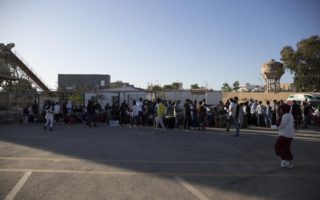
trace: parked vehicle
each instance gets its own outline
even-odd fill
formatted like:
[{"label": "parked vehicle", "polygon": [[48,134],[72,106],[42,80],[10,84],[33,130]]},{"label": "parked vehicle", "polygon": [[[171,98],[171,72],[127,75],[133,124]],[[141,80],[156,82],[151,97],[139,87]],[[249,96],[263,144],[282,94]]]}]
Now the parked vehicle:
[{"label": "parked vehicle", "polygon": [[295,93],[297,94],[293,94],[289,95],[286,101],[290,106],[294,100],[299,104],[301,104],[301,102],[305,101],[305,100],[309,102],[313,107],[320,105],[320,94],[306,93]]}]

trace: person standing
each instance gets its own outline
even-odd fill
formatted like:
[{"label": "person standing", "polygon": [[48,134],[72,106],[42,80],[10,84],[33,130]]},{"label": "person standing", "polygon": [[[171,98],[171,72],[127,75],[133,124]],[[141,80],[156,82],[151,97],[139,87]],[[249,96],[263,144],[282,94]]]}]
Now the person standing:
[{"label": "person standing", "polygon": [[234,120],[232,116],[232,111],[234,108],[234,99],[232,98],[229,99],[230,103],[228,108],[227,106],[227,112],[228,112],[226,121],[227,125],[226,130],[224,131],[229,131],[230,129],[231,124],[235,121]]},{"label": "person standing", "polygon": [[292,114],[290,112],[291,107],[287,104],[283,104],[280,108],[279,111],[281,114],[280,124],[278,125],[279,135],[275,143],[275,149],[276,155],[280,156],[282,160],[281,159],[280,167],[285,168],[292,168],[293,166],[291,162],[293,160],[293,156],[291,150],[291,144],[294,137],[295,132],[294,129],[294,122]]},{"label": "person standing", "polygon": [[139,112],[138,107],[136,103],[136,100],[133,100],[133,102],[131,110],[131,120],[129,121],[131,121],[130,125],[131,123],[131,128],[135,127],[132,125],[135,125],[136,130],[138,126]]},{"label": "person standing", "polygon": [[157,99],[157,115],[155,119],[156,123],[155,126],[155,130],[158,134],[158,125],[160,125],[162,129],[162,132],[160,133],[164,133],[166,130],[163,120],[164,116],[165,118],[166,112],[166,108],[164,104],[161,99]]},{"label": "person standing", "polygon": [[121,103],[120,110],[120,124],[121,126],[125,124],[126,124],[127,118],[128,105],[125,100]]},{"label": "person standing", "polygon": [[193,104],[191,106],[192,122],[192,126],[194,130],[198,127],[199,128],[200,128],[199,125],[198,111],[197,106],[198,106],[197,104],[197,100],[194,100]]},{"label": "person standing", "polygon": [[143,103],[142,98],[139,98],[137,102],[136,103],[138,110],[139,114],[139,118],[138,122],[140,126],[141,126],[145,125],[143,123]]},{"label": "person standing", "polygon": [[47,101],[46,102],[44,106],[44,110],[46,113],[45,118],[46,120],[44,128],[46,131],[48,127],[50,131],[53,131],[53,127],[54,113],[54,102],[50,102],[49,100]]},{"label": "person standing", "polygon": [[190,100],[188,99],[187,98],[184,104],[184,123],[183,121],[184,129],[185,131],[189,131],[190,129],[191,117],[191,113]]},{"label": "person standing", "polygon": [[266,127],[271,127],[272,123],[272,107],[270,105],[270,101],[266,101],[266,106],[265,121]]},{"label": "person standing", "polygon": [[291,109],[291,113],[293,117],[294,121],[294,128],[297,129],[298,129],[299,120],[301,117],[301,109],[300,107],[294,99]]},{"label": "person standing", "polygon": [[96,119],[95,106],[93,101],[91,100],[89,100],[87,106],[87,113],[88,115],[87,124],[90,128],[92,125],[91,125],[93,122],[93,126],[96,127]]},{"label": "person standing", "polygon": [[106,117],[106,122],[108,126],[110,126],[111,112],[111,105],[110,107],[109,103],[107,103],[104,108],[105,113]]},{"label": "person standing", "polygon": [[173,112],[174,110],[173,114],[175,121],[175,123],[174,128],[177,129],[179,128],[179,122],[178,124],[180,112],[180,104],[179,106],[180,102],[179,101],[175,101],[173,108]]},{"label": "person standing", "polygon": [[234,136],[237,137],[241,136],[240,135],[240,109],[241,109],[239,104],[238,101],[238,97],[234,97],[233,102],[234,105],[233,105],[231,113],[232,111],[232,118],[233,118],[236,131]]},{"label": "person standing", "polygon": [[257,125],[257,117],[258,119],[257,115],[257,111],[258,101],[256,100],[252,100],[252,103],[250,108],[251,120],[251,125]]},{"label": "person standing", "polygon": [[308,128],[308,124],[310,124],[311,117],[313,112],[313,109],[309,102],[305,101],[303,103],[303,121],[304,123],[303,128],[306,129]]},{"label": "person standing", "polygon": [[30,113],[29,108],[27,103],[23,110],[23,120],[21,120],[25,122],[23,123],[28,123],[29,121],[30,115],[31,117]]},{"label": "person standing", "polygon": [[205,103],[201,101],[199,101],[198,111],[199,117],[199,127],[198,129],[203,131],[205,130],[206,120],[206,112]]},{"label": "person standing", "polygon": [[257,123],[256,123],[258,127],[260,127],[264,126],[265,117],[263,116],[265,115],[264,108],[262,104],[262,101],[259,101],[257,107],[256,106],[257,118]]},{"label": "person standing", "polygon": [[58,102],[56,102],[56,104],[54,106],[54,119],[56,123],[60,123],[61,114],[61,110],[60,106]]}]

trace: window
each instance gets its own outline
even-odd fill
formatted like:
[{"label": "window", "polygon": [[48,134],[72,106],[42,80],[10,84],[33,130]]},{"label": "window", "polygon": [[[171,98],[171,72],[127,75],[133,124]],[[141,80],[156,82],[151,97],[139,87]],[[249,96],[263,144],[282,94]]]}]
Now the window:
[{"label": "window", "polygon": [[304,95],[304,98],[310,99],[314,99],[314,96],[308,95]]}]

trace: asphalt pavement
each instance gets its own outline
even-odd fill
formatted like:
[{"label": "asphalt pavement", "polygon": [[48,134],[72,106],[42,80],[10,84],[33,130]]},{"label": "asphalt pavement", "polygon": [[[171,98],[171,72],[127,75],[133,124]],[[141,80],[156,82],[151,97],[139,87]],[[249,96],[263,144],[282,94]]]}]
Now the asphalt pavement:
[{"label": "asphalt pavement", "polygon": [[95,128],[90,128],[83,124],[65,125],[56,125],[54,131],[45,131],[41,124],[7,124],[0,126],[0,199],[18,199],[25,200],[38,199],[53,200],[74,199],[79,200],[86,199],[143,199],[147,200],[154,199],[174,200],[181,199],[199,200],[216,199],[266,199],[299,200],[303,199],[314,200],[320,199],[319,183],[320,179],[320,132],[316,130],[299,130],[292,144],[292,149],[294,156],[293,169],[284,169],[279,167],[280,159],[275,155],[273,147],[277,134],[276,130],[266,129],[250,129],[241,130],[240,137],[233,137],[234,130],[226,132],[218,128],[209,129],[204,132],[196,131],[185,132],[181,130],[167,130],[164,134],[156,133],[150,128],[131,129],[127,127],[108,127],[104,124],[100,124]]}]

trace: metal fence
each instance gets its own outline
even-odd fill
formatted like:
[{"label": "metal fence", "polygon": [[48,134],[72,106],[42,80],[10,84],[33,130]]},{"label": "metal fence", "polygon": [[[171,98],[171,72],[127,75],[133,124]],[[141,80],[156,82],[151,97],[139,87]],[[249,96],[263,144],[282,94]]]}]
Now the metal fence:
[{"label": "metal fence", "polygon": [[39,95],[36,93],[19,93],[12,91],[14,92],[0,92],[0,123],[7,123],[12,122],[21,121],[23,116],[23,111],[26,107],[31,113],[32,109],[32,106],[35,102],[39,102]]}]

